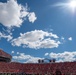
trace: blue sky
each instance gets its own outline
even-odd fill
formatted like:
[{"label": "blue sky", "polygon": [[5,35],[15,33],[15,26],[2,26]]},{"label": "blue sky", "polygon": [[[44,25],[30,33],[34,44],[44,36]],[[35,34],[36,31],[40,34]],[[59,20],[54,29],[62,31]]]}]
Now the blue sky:
[{"label": "blue sky", "polygon": [[12,55],[13,56],[13,60],[11,61],[16,61],[25,63],[27,62],[31,62],[36,63],[38,59],[50,58],[49,59],[55,58],[57,62],[71,61],[75,61],[76,59],[76,44],[75,46],[76,40],[76,34],[75,36],[76,28],[76,6],[70,1],[76,1],[74,0],[30,0],[0,0],[0,48],[4,50],[6,52]]}]

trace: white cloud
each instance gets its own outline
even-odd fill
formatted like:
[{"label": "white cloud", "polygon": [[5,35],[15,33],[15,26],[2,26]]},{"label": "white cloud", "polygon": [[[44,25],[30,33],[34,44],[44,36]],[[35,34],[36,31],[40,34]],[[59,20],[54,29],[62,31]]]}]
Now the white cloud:
[{"label": "white cloud", "polygon": [[[55,52],[49,53],[45,53],[49,56],[51,57],[49,58],[55,58],[56,60],[56,62],[67,62],[76,61],[76,51],[72,52],[64,51],[66,52],[60,53],[53,53]],[[26,53],[19,53],[19,55],[13,56],[14,61],[15,60],[22,61],[26,63],[38,63],[38,59],[43,59],[45,58],[36,57],[29,55],[24,54]]]},{"label": "white cloud", "polygon": [[51,48],[58,47],[60,43],[60,41],[58,41],[58,39],[59,37],[55,34],[47,32],[40,30],[36,30],[28,32],[27,32],[23,34],[21,32],[19,37],[12,40],[12,45],[15,46],[20,46],[32,48],[38,49],[41,48]]},{"label": "white cloud", "polygon": [[61,36],[61,40],[64,40],[66,38],[62,37]]},{"label": "white cloud", "polygon": [[51,57],[49,58],[54,58],[58,61],[56,62],[62,62],[71,61],[75,61],[76,59],[76,51],[72,52],[64,51],[66,52],[60,53],[52,53],[54,52],[47,54]]},{"label": "white cloud", "polygon": [[16,52],[12,51],[11,51],[12,54]]},{"label": "white cloud", "polygon": [[13,37],[11,35],[7,35],[3,33],[0,32],[0,38],[4,38],[8,40],[6,41],[10,41]]},{"label": "white cloud", "polygon": [[19,52],[16,53],[19,54]]},{"label": "white cloud", "polygon": [[66,42],[65,38],[62,36],[61,38],[61,42],[62,44]]},{"label": "white cloud", "polygon": [[72,37],[69,37],[68,40],[71,41],[72,41]]},{"label": "white cloud", "polygon": [[28,17],[29,22],[32,22],[33,23],[37,18],[34,12],[28,12],[27,4],[26,7],[22,6],[22,5],[17,3],[17,0],[8,0],[7,3],[4,3],[0,2],[0,23],[4,25],[4,26],[9,28],[15,26],[16,27],[20,27],[22,24],[24,20],[24,18]]},{"label": "white cloud", "polygon": [[33,23],[37,18],[38,17],[36,17],[34,12],[30,13],[29,12],[28,17],[29,21]]},{"label": "white cloud", "polygon": [[49,54],[50,53],[45,53],[45,56],[48,56]]},{"label": "white cloud", "polygon": [[22,61],[26,63],[38,63],[38,59],[44,59],[39,57],[34,57],[30,55],[26,55],[23,53],[19,53],[19,55],[17,56],[13,56],[14,61],[15,60]]}]

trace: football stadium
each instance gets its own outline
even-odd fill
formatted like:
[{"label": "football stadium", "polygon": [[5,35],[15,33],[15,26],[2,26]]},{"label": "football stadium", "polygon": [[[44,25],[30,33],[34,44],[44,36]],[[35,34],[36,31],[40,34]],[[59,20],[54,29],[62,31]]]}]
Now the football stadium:
[{"label": "football stadium", "polygon": [[39,63],[26,63],[12,62],[11,59],[12,61],[12,56],[11,55],[7,53],[2,50],[0,50],[0,75],[76,75],[76,62],[57,62],[59,63],[55,62],[55,59],[51,60],[49,60],[49,63],[45,63],[44,60],[39,59],[38,62]]}]

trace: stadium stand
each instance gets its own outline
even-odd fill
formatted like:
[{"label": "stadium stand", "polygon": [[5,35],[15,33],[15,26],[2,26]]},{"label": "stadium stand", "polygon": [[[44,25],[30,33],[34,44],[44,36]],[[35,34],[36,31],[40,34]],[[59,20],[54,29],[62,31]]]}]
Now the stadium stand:
[{"label": "stadium stand", "polygon": [[12,59],[11,55],[10,55],[5,52],[1,50],[0,49],[1,54],[0,52],[0,59],[1,57],[0,62],[0,75],[76,75],[76,62],[60,62],[58,63],[54,61],[54,63],[52,62],[53,63],[49,62],[50,63],[39,62],[39,59],[38,62],[40,63],[23,63],[15,62],[11,62],[11,57]]}]

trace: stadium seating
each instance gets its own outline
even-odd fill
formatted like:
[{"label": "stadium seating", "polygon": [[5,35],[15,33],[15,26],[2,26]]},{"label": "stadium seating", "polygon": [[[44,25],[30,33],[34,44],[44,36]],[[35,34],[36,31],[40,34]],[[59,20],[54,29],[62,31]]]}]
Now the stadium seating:
[{"label": "stadium seating", "polygon": [[[56,75],[56,72],[57,70],[61,72],[62,75],[76,75],[76,62],[65,62],[61,63],[63,62],[59,63],[28,63],[22,64],[24,63],[10,62],[8,63],[4,62],[0,62],[0,73],[6,73],[13,74],[13,73],[18,74],[18,73],[22,74],[23,73],[29,75],[29,74],[33,74],[38,75],[38,74],[45,75],[45,74],[49,75],[53,74]],[[2,74],[0,74],[0,75],[1,75]]]}]

